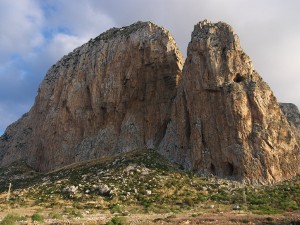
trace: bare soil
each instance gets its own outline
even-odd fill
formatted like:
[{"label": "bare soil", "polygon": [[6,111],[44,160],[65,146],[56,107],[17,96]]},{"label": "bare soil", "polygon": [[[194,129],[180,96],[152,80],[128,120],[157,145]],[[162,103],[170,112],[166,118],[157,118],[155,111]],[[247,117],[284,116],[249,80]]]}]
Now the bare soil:
[{"label": "bare soil", "polygon": [[[146,214],[130,214],[125,216],[128,219],[129,224],[134,225],[152,225],[156,224],[173,225],[197,225],[195,224],[224,225],[248,224],[250,225],[300,225],[300,211],[287,212],[287,213],[271,215],[258,215],[247,212],[240,211],[222,212],[187,212],[178,214],[171,213],[159,214],[152,213]],[[52,219],[46,219],[44,224],[59,225],[69,224],[76,225],[84,225],[93,224],[97,225],[106,224],[112,217],[119,216],[123,216],[125,215],[117,214],[112,214],[104,212],[96,214],[88,214],[88,211],[83,218],[64,218],[60,220]],[[0,211],[0,218],[2,218],[9,213],[18,214],[18,215],[27,216],[28,220],[19,222],[19,224],[37,224],[30,222],[30,216],[35,212],[42,212],[39,214],[48,215],[51,211],[51,209],[39,209],[39,207],[31,207],[29,208],[25,208],[5,209]]]}]

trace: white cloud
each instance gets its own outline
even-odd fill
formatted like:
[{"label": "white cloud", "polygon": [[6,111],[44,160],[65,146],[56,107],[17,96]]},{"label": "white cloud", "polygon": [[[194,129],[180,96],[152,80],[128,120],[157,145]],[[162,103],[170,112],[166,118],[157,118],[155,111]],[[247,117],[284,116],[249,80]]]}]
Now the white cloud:
[{"label": "white cloud", "polygon": [[[39,84],[49,67],[65,54],[92,38],[114,26],[120,27],[128,25],[139,20],[150,20],[170,30],[174,36],[182,52],[186,52],[186,48],[194,25],[201,20],[208,19],[216,22],[221,20],[226,22],[234,28],[240,37],[242,46],[247,54],[252,58],[255,67],[263,78],[268,82],[280,101],[293,102],[300,106],[300,97],[298,93],[300,86],[299,68],[298,63],[300,56],[300,31],[299,27],[300,15],[299,11],[300,1],[294,0],[285,1],[279,0],[165,0],[142,1],[138,0],[117,0],[113,1],[97,0],[76,1],[72,0],[23,0],[19,1],[5,0],[0,0],[0,99],[0,133],[7,125],[27,111],[33,102]],[[10,117],[4,115],[15,115]]]},{"label": "white cloud", "polygon": [[91,38],[101,33],[114,25],[113,21],[103,13],[98,10],[94,10],[89,3],[89,1],[48,1],[24,0],[20,1],[2,0],[0,2],[0,75],[1,82],[0,85],[0,134],[11,123],[17,119],[31,107],[39,84],[49,67],[65,54],[71,51]]},{"label": "white cloud", "polygon": [[[27,111],[28,106],[21,103],[19,104],[6,104],[0,103],[0,131],[4,132],[4,131],[8,125],[17,120],[21,117],[19,116],[23,114]],[[2,134],[1,132],[0,134]]]},{"label": "white cloud", "polygon": [[59,0],[53,1],[49,0],[45,0],[43,5],[46,5],[47,19],[47,26],[55,28],[59,27],[66,28],[71,34],[81,38],[90,38],[97,35],[110,28],[116,25],[115,24],[114,20],[103,11],[101,7],[93,7],[91,0],[85,1],[63,0]]},{"label": "white cloud", "polygon": [[0,0],[0,28],[1,32],[0,36],[0,40],[1,58],[5,59],[4,54],[9,57],[9,54],[25,54],[30,51],[34,48],[41,45],[44,41],[43,37],[41,33],[41,27],[43,23],[43,14],[40,8],[36,5],[34,1],[30,0],[15,1],[7,0]]},{"label": "white cloud", "polygon": [[51,58],[51,61],[55,61],[62,57],[64,55],[70,52],[77,47],[88,41],[88,39],[75,36],[71,35],[63,34],[59,33],[55,35],[46,48],[46,50],[47,58]]}]

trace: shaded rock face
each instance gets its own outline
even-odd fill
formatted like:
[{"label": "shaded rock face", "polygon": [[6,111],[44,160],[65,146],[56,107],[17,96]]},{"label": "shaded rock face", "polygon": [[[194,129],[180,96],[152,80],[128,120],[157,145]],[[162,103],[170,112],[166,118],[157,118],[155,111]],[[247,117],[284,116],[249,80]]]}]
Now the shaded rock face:
[{"label": "shaded rock face", "polygon": [[294,134],[281,110],[271,90],[254,69],[251,60],[242,50],[238,37],[229,25],[220,22],[215,24],[205,21],[196,24],[192,35],[192,39],[188,46],[187,57],[183,70],[182,79],[172,110],[172,118],[168,126],[166,134],[159,147],[158,151],[173,161],[183,165],[187,168],[204,175],[212,174],[221,177],[232,177],[243,182],[258,183],[271,183],[294,176],[299,172],[298,162],[300,158],[298,144]]},{"label": "shaded rock face", "polygon": [[290,125],[300,130],[300,115],[299,110],[296,105],[295,105],[291,103],[279,103],[279,105],[282,111],[287,118]]},{"label": "shaded rock face", "polygon": [[[208,176],[213,175],[249,183],[271,183],[292,177],[300,172],[298,164],[300,157],[299,147],[297,139],[299,116],[293,107],[279,106],[271,90],[254,69],[250,59],[242,50],[238,37],[229,25],[221,22],[215,24],[204,21],[195,25],[184,66],[182,56],[168,31],[149,22],[139,22],[121,29],[113,28],[78,48],[51,67],[39,88],[39,92],[33,108],[19,120],[8,127],[5,133],[0,139],[0,165],[7,165],[16,160],[25,160],[28,164],[41,171],[49,171],[73,163],[141,148],[155,148],[168,159],[200,174]],[[285,116],[286,115],[293,127],[291,127]]]},{"label": "shaded rock face", "polygon": [[17,122],[8,127],[1,141],[0,160],[2,165],[8,164],[17,159],[26,159],[27,163],[41,171],[49,171],[74,162],[97,158],[139,148],[155,148],[163,137],[166,125],[170,118],[171,101],[175,97],[177,87],[181,74],[183,60],[173,38],[168,31],[149,22],[139,22],[130,26],[119,29],[115,28],[111,29],[73,51],[51,67],[39,88],[35,103],[30,112]]},{"label": "shaded rock face", "polygon": [[286,117],[292,129],[297,136],[298,138],[298,144],[300,141],[300,114],[298,109],[297,106],[291,103],[279,103],[279,105],[283,113]]}]

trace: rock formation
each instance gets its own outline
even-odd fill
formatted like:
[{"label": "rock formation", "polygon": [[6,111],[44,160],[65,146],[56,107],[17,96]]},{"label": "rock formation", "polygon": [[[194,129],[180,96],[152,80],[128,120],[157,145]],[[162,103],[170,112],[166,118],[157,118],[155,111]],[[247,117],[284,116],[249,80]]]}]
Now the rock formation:
[{"label": "rock formation", "polygon": [[255,183],[270,183],[294,176],[299,170],[298,162],[300,155],[297,141],[271,90],[254,69],[251,60],[242,50],[238,37],[229,25],[220,22],[215,24],[204,20],[196,25],[192,34],[192,39],[188,46],[187,57],[183,70],[182,79],[172,111],[172,119],[168,125],[166,134],[159,147],[159,152],[190,169],[205,175],[212,174],[222,177],[232,177],[241,181]]},{"label": "rock formation", "polygon": [[300,114],[298,109],[297,106],[291,103],[279,103],[279,105],[283,113],[286,117],[292,129],[297,136],[298,138],[298,144],[300,141]]},{"label": "rock formation", "polygon": [[[221,22],[215,24],[204,21],[195,25],[183,70],[183,60],[174,40],[168,31],[148,22],[140,22],[120,29],[114,28],[78,48],[51,67],[41,85],[34,105],[31,110],[15,123],[9,126],[0,141],[0,165],[6,165],[16,160],[25,159],[28,164],[41,171],[49,171],[74,162],[97,158],[139,148],[154,148],[170,160],[203,175],[214,175],[250,183],[272,183],[295,176],[300,170],[298,164],[300,157],[296,128],[291,127],[281,110],[271,90],[254,69],[251,60],[242,50],[238,37],[229,25]],[[289,119],[290,111],[282,108]],[[299,118],[294,121],[298,127]]]},{"label": "rock formation", "polygon": [[77,161],[97,158],[139,148],[154,148],[163,137],[163,132],[170,118],[171,101],[176,96],[176,90],[181,74],[183,60],[173,38],[168,31],[149,22],[138,22],[130,26],[119,29],[115,28],[111,29],[85,44],[64,57],[49,69],[44,80],[39,88],[35,103],[30,112],[17,122],[8,127],[0,142],[0,157],[1,165],[8,164],[15,160],[25,159],[28,164],[41,171],[49,171]]},{"label": "rock formation", "polygon": [[282,111],[287,118],[290,125],[300,130],[300,114],[298,109],[297,106],[291,103],[279,103],[279,105]]}]

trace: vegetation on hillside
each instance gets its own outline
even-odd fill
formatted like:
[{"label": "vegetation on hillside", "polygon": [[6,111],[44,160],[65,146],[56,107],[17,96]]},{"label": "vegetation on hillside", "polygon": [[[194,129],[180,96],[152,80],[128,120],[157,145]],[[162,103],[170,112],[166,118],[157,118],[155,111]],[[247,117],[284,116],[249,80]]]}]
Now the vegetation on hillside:
[{"label": "vegetation on hillside", "polygon": [[[169,162],[152,150],[140,150],[122,154],[115,157],[111,157],[70,166],[48,174],[40,174],[35,172],[23,163],[15,164],[8,168],[1,168],[0,173],[0,211],[22,207],[29,207],[38,206],[43,209],[51,209],[47,215],[34,214],[31,219],[35,221],[43,221],[44,217],[59,220],[67,218],[82,218],[89,214],[103,212],[123,216],[110,221],[110,225],[119,219],[125,221],[127,215],[137,213],[178,213],[192,211],[210,212],[245,211],[257,214],[273,214],[300,210],[300,177],[272,186],[245,186],[237,182],[212,178],[204,178],[183,170]],[[7,202],[7,192],[9,183],[12,183],[11,193]],[[2,221],[7,220],[6,216]]]}]

